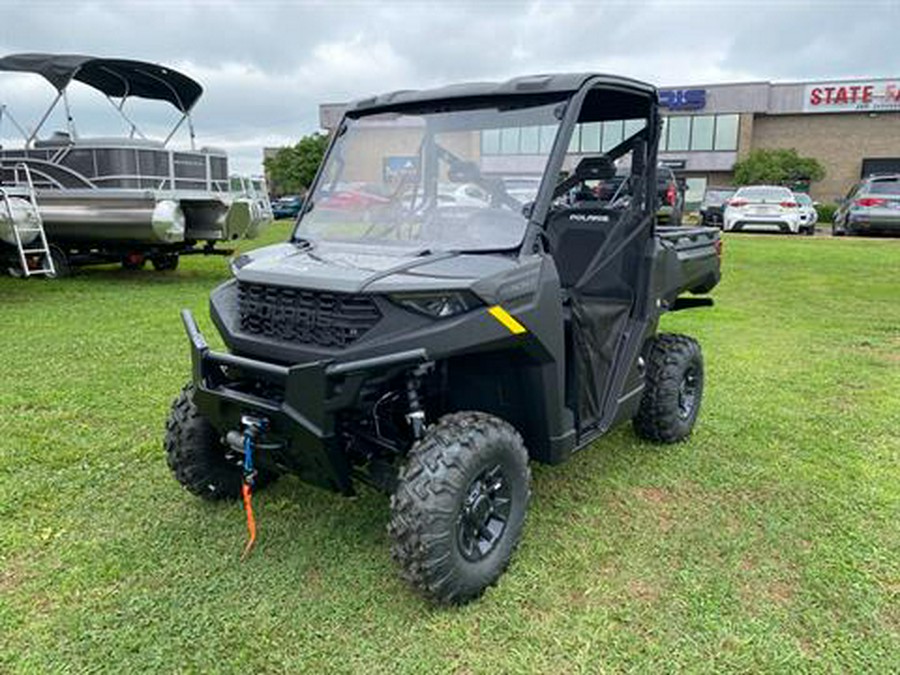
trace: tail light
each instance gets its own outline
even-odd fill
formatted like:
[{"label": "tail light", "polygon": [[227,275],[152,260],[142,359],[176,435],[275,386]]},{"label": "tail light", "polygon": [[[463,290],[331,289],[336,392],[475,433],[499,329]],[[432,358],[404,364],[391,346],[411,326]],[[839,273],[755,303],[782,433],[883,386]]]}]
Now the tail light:
[{"label": "tail light", "polygon": [[674,206],[676,202],[676,190],[675,186],[670,184],[667,189],[666,194],[666,201],[669,206]]},{"label": "tail light", "polygon": [[727,201],[727,205],[734,207],[743,207],[747,205],[749,201],[742,199],[732,199]]},{"label": "tail light", "polygon": [[887,199],[866,197],[855,200],[855,205],[863,207],[883,206],[887,204]]},{"label": "tail light", "polygon": [[716,256],[720,259],[722,258],[724,243],[722,239],[717,239],[714,244],[714,248]]},{"label": "tail light", "polygon": [[797,208],[798,204],[796,202],[790,201],[782,201],[781,203],[780,201],[780,206],[784,208]]}]

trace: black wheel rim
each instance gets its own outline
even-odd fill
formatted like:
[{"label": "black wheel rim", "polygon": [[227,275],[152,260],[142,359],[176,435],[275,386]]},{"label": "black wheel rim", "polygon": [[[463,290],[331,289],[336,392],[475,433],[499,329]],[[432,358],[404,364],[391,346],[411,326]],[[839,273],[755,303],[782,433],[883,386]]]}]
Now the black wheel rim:
[{"label": "black wheel rim", "polygon": [[511,508],[511,491],[509,483],[500,465],[496,465],[481,472],[471,483],[465,493],[460,509],[457,522],[457,541],[463,557],[470,561],[475,562],[482,560],[494,550],[502,538],[506,530]]},{"label": "black wheel rim", "polygon": [[689,367],[684,374],[679,389],[678,401],[680,418],[684,420],[688,419],[693,413],[695,409],[699,390],[699,375],[697,371],[694,367]]}]

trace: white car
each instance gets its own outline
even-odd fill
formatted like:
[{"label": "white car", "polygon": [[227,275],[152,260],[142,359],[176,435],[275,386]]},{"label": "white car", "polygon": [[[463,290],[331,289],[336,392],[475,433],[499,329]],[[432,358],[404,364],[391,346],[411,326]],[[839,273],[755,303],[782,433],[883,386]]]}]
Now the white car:
[{"label": "white car", "polygon": [[723,230],[728,231],[771,231],[798,234],[801,230],[800,208],[792,192],[788,188],[779,186],[747,186],[739,189],[727,203],[723,215]]},{"label": "white car", "polygon": [[449,184],[439,185],[438,200],[440,204],[445,205],[485,207],[490,204],[490,195],[486,190],[478,185],[471,183],[461,185]]},{"label": "white car", "polygon": [[818,213],[815,207],[819,204],[813,201],[809,195],[804,193],[794,193],[795,200],[798,202],[801,221],[800,229],[808,235],[813,235],[815,232],[815,227],[818,217]]}]

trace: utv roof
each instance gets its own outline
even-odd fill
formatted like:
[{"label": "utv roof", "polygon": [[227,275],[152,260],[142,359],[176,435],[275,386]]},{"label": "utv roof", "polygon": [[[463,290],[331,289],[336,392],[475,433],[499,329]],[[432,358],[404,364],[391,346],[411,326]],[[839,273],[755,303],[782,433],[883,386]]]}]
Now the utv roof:
[{"label": "utv roof", "polygon": [[169,102],[183,113],[187,113],[201,96],[203,89],[199,83],[187,76],[170,68],[153,63],[122,59],[101,58],[83,55],[63,54],[24,53],[9,55],[0,59],[0,71],[24,72],[40,74],[61,93],[74,79],[94,88],[109,96],[120,97],[132,96]]},{"label": "utv roof", "polygon": [[541,74],[518,77],[502,82],[481,82],[457,84],[428,90],[400,90],[356,101],[350,104],[349,112],[368,112],[376,110],[389,110],[419,104],[470,98],[489,98],[511,96],[533,96],[574,93],[590,81],[593,86],[612,88],[617,90],[656,98],[656,89],[653,85],[629,78],[595,73],[566,73],[562,74]]}]

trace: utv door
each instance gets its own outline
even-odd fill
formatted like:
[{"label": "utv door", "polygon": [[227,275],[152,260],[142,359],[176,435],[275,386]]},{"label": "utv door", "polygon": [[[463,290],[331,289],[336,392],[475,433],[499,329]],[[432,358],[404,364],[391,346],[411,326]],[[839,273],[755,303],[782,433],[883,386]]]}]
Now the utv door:
[{"label": "utv door", "polygon": [[[627,179],[631,184],[629,197],[620,191],[616,199],[591,199],[590,194],[603,194],[603,189],[585,190],[581,185],[574,188],[575,198],[569,197],[557,202],[550,212],[546,231],[549,248],[558,270],[563,297],[566,334],[566,397],[568,407],[575,413],[579,442],[596,430],[605,430],[622,391],[627,371],[633,368],[637,354],[628,338],[636,332],[643,334],[638,304],[642,293],[646,297],[647,245],[653,222],[652,200],[646,200],[646,174],[630,174]],[[580,163],[569,183],[597,174],[597,163],[608,162],[615,173],[610,159],[590,158]],[[594,171],[584,164],[594,162]]]}]

